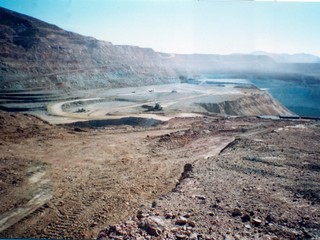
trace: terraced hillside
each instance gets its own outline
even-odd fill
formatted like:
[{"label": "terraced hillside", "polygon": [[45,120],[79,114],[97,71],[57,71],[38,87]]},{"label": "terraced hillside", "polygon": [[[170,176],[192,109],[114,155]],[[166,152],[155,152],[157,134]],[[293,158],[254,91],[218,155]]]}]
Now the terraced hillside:
[{"label": "terraced hillside", "polygon": [[139,86],[168,83],[179,82],[181,77],[196,76],[206,73],[228,74],[232,77],[239,78],[267,78],[282,79],[302,83],[318,83],[320,78],[319,59],[315,56],[303,56],[311,60],[307,62],[296,62],[297,56],[290,56],[283,57],[264,53],[260,54],[237,54],[225,55],[203,54],[174,54],[160,53],[148,48],[142,48],[134,46],[115,45],[111,43],[64,30],[54,25],[5,9],[0,7],[0,89],[33,90],[80,89],[113,88],[132,86]]},{"label": "terraced hillside", "polygon": [[164,66],[162,56],[151,49],[147,49],[131,46],[115,46],[108,42],[99,41],[91,37],[87,37],[74,33],[63,30],[58,27],[21,14],[0,8],[0,73],[1,89],[37,89],[41,88],[47,90],[54,89],[114,87],[127,86],[147,83],[158,83],[171,81],[175,74],[173,70]]}]

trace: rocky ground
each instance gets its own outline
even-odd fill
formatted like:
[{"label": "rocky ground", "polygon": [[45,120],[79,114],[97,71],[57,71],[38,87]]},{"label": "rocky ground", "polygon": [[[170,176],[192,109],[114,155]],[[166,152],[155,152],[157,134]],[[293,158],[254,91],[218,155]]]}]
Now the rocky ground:
[{"label": "rocky ground", "polygon": [[319,239],[320,233],[320,193],[319,159],[320,129],[318,122],[281,121],[261,120],[247,117],[231,118],[212,116],[189,118],[176,118],[152,128],[122,126],[93,129],[53,126],[33,116],[0,112],[0,159],[1,163],[0,180],[0,238],[87,238],[114,239]]},{"label": "rocky ground", "polygon": [[[185,165],[184,170],[176,187],[168,194],[162,196],[153,202],[151,208],[141,208],[136,215],[116,225],[109,226],[99,234],[98,239],[320,239],[320,208],[319,143],[320,136],[319,127],[304,123],[297,123],[279,122],[260,122],[258,129],[241,128],[241,133],[225,148],[217,155],[198,159],[191,164]],[[246,119],[229,121],[223,120],[217,124],[210,123],[201,123],[201,129],[207,131],[213,138],[218,135],[234,135],[236,127],[250,123],[253,128],[257,128],[257,121]],[[172,135],[165,140],[170,143],[177,135]],[[219,129],[222,125],[228,128],[223,130]],[[212,129],[218,128],[219,134]],[[198,137],[199,132],[192,132]]]}]

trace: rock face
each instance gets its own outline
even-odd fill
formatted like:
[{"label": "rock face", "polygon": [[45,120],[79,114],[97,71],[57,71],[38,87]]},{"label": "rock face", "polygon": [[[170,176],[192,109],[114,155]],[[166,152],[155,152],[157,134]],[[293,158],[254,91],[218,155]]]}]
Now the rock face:
[{"label": "rock face", "polygon": [[206,73],[231,74],[231,77],[242,78],[271,78],[302,82],[315,83],[320,81],[320,64],[318,60],[301,63],[283,62],[284,57],[279,63],[277,56],[272,55],[242,54],[223,55],[203,54],[169,54],[156,52],[151,49],[132,46],[124,46],[114,45],[109,42],[101,41],[64,30],[54,25],[49,24],[31,17],[1,8],[0,10],[0,89],[25,89],[29,90],[42,89],[48,90],[53,89],[88,89],[105,87],[112,88],[170,83],[178,80],[178,77]]},{"label": "rock face", "polygon": [[133,46],[115,46],[108,42],[101,41],[63,30],[58,27],[38,20],[33,18],[0,8],[0,80],[2,89],[21,89],[44,88],[48,89],[71,88],[81,89],[86,88],[112,87],[131,86],[142,84],[155,84],[165,82],[170,82],[175,75],[173,70],[165,66],[165,60],[152,50]]},{"label": "rock face", "polygon": [[265,113],[271,115],[288,115],[292,114],[287,109],[277,102],[265,92],[261,92],[253,95],[243,97],[239,99],[231,101],[225,101],[218,103],[198,103],[209,112],[224,114],[229,115],[243,115],[247,116],[256,115],[260,115],[261,113]]}]

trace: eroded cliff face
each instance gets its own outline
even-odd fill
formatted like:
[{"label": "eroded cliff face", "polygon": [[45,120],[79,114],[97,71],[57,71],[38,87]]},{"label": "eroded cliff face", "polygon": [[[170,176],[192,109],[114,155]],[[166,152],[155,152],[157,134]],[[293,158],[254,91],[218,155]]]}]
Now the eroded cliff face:
[{"label": "eroded cliff face", "polygon": [[22,89],[26,90],[41,89],[47,90],[56,89],[92,89],[104,87],[112,88],[158,84],[177,82],[180,76],[191,76],[206,73],[230,74],[237,78],[262,78],[267,79],[271,78],[280,79],[302,83],[318,83],[320,79],[319,62],[299,64],[295,63],[277,62],[277,58],[267,55],[243,54],[220,55],[206,54],[169,54],[156,52],[149,48],[143,48],[132,46],[119,46],[93,38],[66,31],[58,27],[24,15],[0,8],[0,89]]},{"label": "eroded cliff face", "polygon": [[288,115],[292,114],[291,112],[272,98],[267,92],[262,92],[242,97],[236,100],[229,101],[225,101],[218,103],[201,103],[199,104],[209,112],[230,115],[248,116],[263,115]]},{"label": "eroded cliff face", "polygon": [[67,88],[75,89],[109,87],[134,86],[152,84],[166,82],[170,82],[176,75],[175,71],[167,67],[165,63],[165,58],[159,57],[159,54],[150,49],[141,48],[133,46],[115,46],[108,42],[101,41],[63,30],[57,27],[38,20],[33,18],[0,8],[0,77],[1,83],[0,88],[5,89],[33,89],[37,88],[54,89],[60,89]]}]

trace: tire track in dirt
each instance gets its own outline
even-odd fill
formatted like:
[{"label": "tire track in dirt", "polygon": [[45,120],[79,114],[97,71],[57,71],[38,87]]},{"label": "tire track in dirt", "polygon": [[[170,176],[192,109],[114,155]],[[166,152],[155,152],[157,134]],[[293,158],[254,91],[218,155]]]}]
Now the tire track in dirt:
[{"label": "tire track in dirt", "polygon": [[82,213],[83,209],[81,206],[76,206],[76,207],[72,209],[68,209],[65,213],[65,217],[63,217],[59,216],[57,220],[54,222],[49,224],[49,226],[45,229],[44,230],[44,234],[40,237],[47,238],[72,238],[75,234],[73,226],[78,223],[79,215]]},{"label": "tire track in dirt", "polygon": [[[32,215],[10,228],[10,235],[7,231],[3,236],[19,237],[64,238],[93,238],[101,228],[109,224],[114,224],[135,213],[142,205],[149,206],[162,195],[166,194],[174,188],[181,175],[184,165],[192,162],[206,153],[206,143],[213,144],[209,151],[214,151],[215,145],[220,138],[214,137],[209,133],[200,140],[189,138],[188,131],[190,125],[189,120],[183,119],[183,124],[168,123],[168,125],[162,125],[156,129],[152,128],[134,132],[123,132],[116,128],[113,132],[108,129],[104,130],[66,134],[63,129],[56,138],[49,139],[39,143],[38,139],[29,139],[23,144],[19,145],[19,154],[25,155],[29,158],[36,156],[40,159],[44,159],[49,165],[48,170],[53,186],[53,197],[48,204],[47,210]],[[167,142],[160,142],[161,137],[174,132],[174,138]],[[17,149],[15,145],[11,147]]]}]

